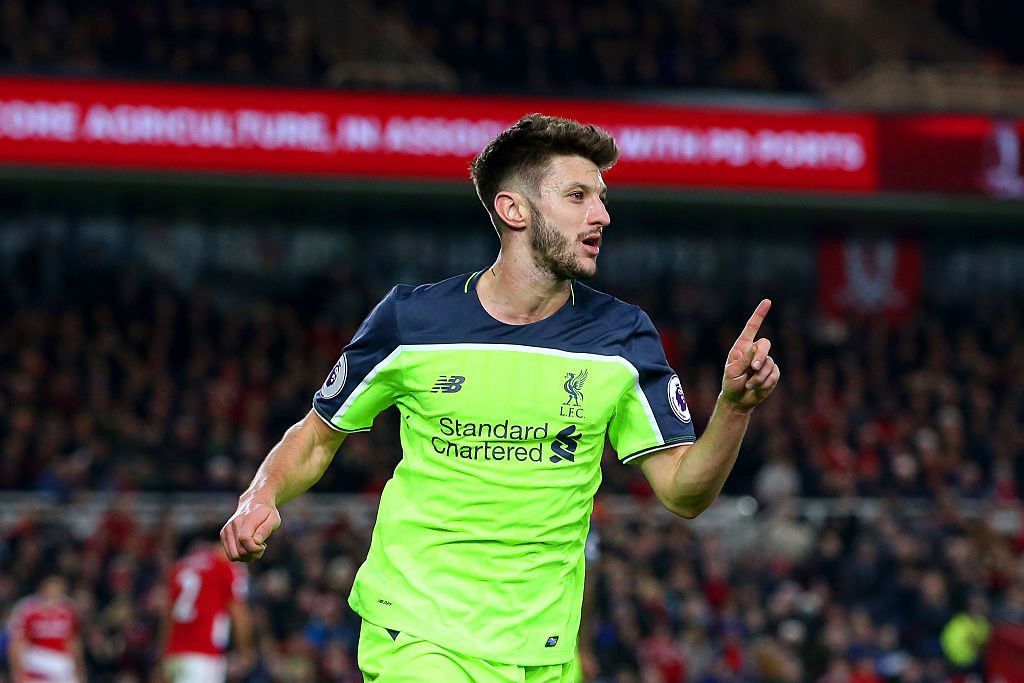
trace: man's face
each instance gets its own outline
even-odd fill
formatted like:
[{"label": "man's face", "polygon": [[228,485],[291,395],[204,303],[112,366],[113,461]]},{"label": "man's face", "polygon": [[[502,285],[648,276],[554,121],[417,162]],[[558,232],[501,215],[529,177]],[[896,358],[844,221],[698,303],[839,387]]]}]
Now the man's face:
[{"label": "man's face", "polygon": [[611,222],[605,203],[606,188],[599,169],[593,162],[578,156],[563,156],[552,159],[548,173],[540,181],[539,200],[533,211],[531,246],[537,263],[558,279],[588,279],[594,277],[597,271],[596,261],[600,250],[603,229]]},{"label": "man's face", "polygon": [[46,579],[39,587],[39,594],[45,600],[52,601],[56,601],[62,598],[66,595],[67,589],[66,584],[63,578],[57,576],[53,576]]}]

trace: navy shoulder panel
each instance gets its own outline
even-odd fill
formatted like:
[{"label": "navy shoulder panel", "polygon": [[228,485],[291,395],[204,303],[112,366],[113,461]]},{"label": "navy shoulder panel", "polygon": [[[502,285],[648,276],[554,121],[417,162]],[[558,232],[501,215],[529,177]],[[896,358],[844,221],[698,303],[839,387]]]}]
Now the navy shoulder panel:
[{"label": "navy shoulder panel", "polygon": [[419,344],[464,342],[470,340],[458,338],[464,335],[468,319],[472,314],[472,304],[476,303],[475,293],[465,285],[474,274],[466,273],[434,283],[417,285],[398,285],[394,291],[398,332],[403,344]]},{"label": "navy shoulder panel", "polygon": [[478,273],[464,273],[433,283],[414,285],[399,285],[395,288],[403,299],[418,299],[422,301],[435,301],[448,299],[456,295],[466,295],[471,289],[469,284],[470,280],[475,277]]},{"label": "navy shoulder panel", "polygon": [[638,320],[643,314],[639,307],[625,302],[613,296],[582,284],[574,282],[575,305],[581,313],[589,314],[615,330],[623,331],[623,340],[629,332],[637,326]]},{"label": "navy shoulder panel", "polygon": [[640,324],[642,313],[639,308],[579,283],[574,283],[572,296],[563,308],[543,320],[528,325],[508,325],[495,320],[483,309],[475,290],[475,274],[467,273],[436,283],[414,287],[400,284],[394,291],[398,334],[403,344],[452,344],[463,343],[506,344],[550,348],[573,352],[609,355],[622,355],[628,340]]}]

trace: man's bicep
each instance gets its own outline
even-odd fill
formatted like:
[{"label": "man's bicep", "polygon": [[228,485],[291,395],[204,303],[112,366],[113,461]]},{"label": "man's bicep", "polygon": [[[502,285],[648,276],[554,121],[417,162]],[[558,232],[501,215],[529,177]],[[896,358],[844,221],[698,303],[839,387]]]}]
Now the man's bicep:
[{"label": "man's bicep", "polygon": [[315,443],[320,445],[325,449],[330,451],[332,455],[337,451],[347,436],[349,432],[342,431],[335,427],[322,415],[314,408],[306,416],[305,421],[311,431]]},{"label": "man's bicep", "polygon": [[637,462],[658,498],[664,502],[667,498],[673,482],[679,462],[685,457],[687,452],[693,444],[688,443],[669,447],[663,448],[647,454],[639,458]]}]

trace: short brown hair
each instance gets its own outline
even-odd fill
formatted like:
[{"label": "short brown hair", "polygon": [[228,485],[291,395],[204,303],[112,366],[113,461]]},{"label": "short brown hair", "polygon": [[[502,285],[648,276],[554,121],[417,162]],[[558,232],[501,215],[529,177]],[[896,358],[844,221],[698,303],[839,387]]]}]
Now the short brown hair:
[{"label": "short brown hair", "polygon": [[615,164],[619,156],[619,151],[611,135],[601,128],[564,118],[533,113],[522,117],[518,122],[495,137],[471,163],[470,174],[480,200],[492,215],[494,198],[511,179],[518,177],[532,187],[538,187],[554,156],[578,156],[590,160],[602,171],[606,171]]}]

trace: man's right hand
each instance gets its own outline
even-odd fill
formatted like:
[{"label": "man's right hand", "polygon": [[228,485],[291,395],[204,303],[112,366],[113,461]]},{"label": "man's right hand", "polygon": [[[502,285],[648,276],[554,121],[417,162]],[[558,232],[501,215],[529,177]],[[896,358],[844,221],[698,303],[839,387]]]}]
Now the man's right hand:
[{"label": "man's right hand", "polygon": [[281,518],[276,506],[270,502],[261,502],[249,497],[243,497],[240,501],[235,513],[231,516],[220,532],[221,541],[228,558],[233,561],[252,562],[261,558],[266,550],[266,539],[281,525]]},{"label": "man's right hand", "polygon": [[240,497],[237,509],[221,530],[221,539],[227,557],[233,561],[253,562],[261,558],[266,550],[266,539],[282,524],[277,505],[282,505],[308,489],[319,480],[347,435],[328,424],[312,408],[305,417],[287,430],[279,443],[274,446],[258,469],[250,486]]}]

